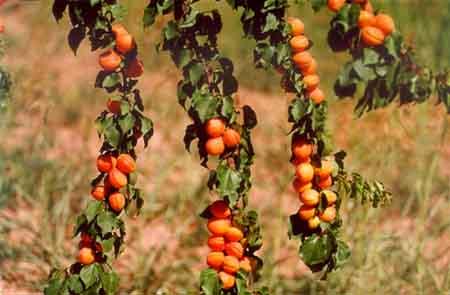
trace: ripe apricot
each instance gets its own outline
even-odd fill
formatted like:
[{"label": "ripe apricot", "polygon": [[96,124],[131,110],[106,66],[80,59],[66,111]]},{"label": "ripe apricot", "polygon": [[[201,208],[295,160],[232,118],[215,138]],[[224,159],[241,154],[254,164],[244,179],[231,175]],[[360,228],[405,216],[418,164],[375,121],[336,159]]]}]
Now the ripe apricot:
[{"label": "ripe apricot", "polygon": [[325,96],[323,92],[320,88],[317,87],[311,91],[308,92],[308,95],[311,100],[316,104],[320,104],[321,103],[325,100]]},{"label": "ripe apricot", "polygon": [[131,51],[135,46],[134,38],[129,34],[120,34],[116,36],[116,47],[117,51],[123,54],[125,54]]},{"label": "ripe apricot", "polygon": [[337,201],[337,197],[336,193],[330,190],[324,190],[320,193],[326,196],[325,197],[327,201],[327,205],[329,206],[333,205]]},{"label": "ripe apricot", "polygon": [[205,149],[208,155],[215,156],[221,155],[224,151],[225,149],[225,145],[222,137],[218,137],[214,138],[211,138],[206,141],[205,145]]},{"label": "ripe apricot", "polygon": [[292,152],[295,157],[295,158],[302,159],[306,159],[310,157],[313,151],[313,146],[310,141],[308,141],[302,138],[297,138],[293,141],[292,146]]},{"label": "ripe apricot", "polygon": [[114,71],[119,67],[122,60],[122,59],[119,54],[117,54],[114,50],[110,49],[101,54],[99,57],[99,64],[104,70],[109,72]]},{"label": "ripe apricot", "polygon": [[299,194],[300,198],[300,199],[305,205],[310,206],[314,206],[318,204],[320,200],[320,193],[313,189],[309,189]]},{"label": "ripe apricot", "polygon": [[235,130],[230,128],[225,131],[223,135],[223,139],[224,143],[227,148],[234,148],[239,145],[240,141],[240,134],[236,131]]},{"label": "ripe apricot", "polygon": [[230,274],[234,274],[235,273],[239,270],[240,264],[238,258],[237,258],[233,256],[225,256],[223,263],[222,269],[226,272]]},{"label": "ripe apricot", "polygon": [[228,230],[231,224],[230,220],[228,219],[214,218],[208,220],[207,227],[210,232],[214,235],[220,236],[224,236],[225,234]]},{"label": "ripe apricot", "polygon": [[126,174],[128,174],[134,172],[136,169],[136,163],[132,156],[128,154],[120,154],[117,159],[117,163],[116,167],[122,172]]},{"label": "ripe apricot", "polygon": [[320,221],[319,217],[315,216],[314,217],[308,220],[308,226],[311,230],[315,229],[320,225]]},{"label": "ripe apricot", "polygon": [[208,120],[205,125],[205,131],[207,135],[211,138],[214,138],[219,137],[223,135],[225,131],[225,125],[224,121],[220,118],[213,118],[209,120]]},{"label": "ripe apricot", "polygon": [[232,275],[225,272],[219,272],[218,277],[219,275],[219,278],[222,283],[222,288],[226,290],[233,288],[235,284],[235,277]]},{"label": "ripe apricot", "polygon": [[105,200],[104,199],[106,194],[105,189],[106,188],[102,185],[98,185],[94,187],[93,187],[91,191],[91,196],[95,199],[99,201]]},{"label": "ripe apricot", "polygon": [[128,183],[126,175],[124,174],[119,170],[115,168],[114,168],[109,172],[108,179],[110,183],[114,188],[119,189],[123,187]]},{"label": "ripe apricot", "polygon": [[212,268],[216,269],[220,269],[222,266],[224,262],[224,256],[223,252],[210,252],[207,256],[207,264]]},{"label": "ripe apricot", "polygon": [[87,247],[86,247],[79,249],[78,258],[78,262],[84,265],[88,265],[93,263],[95,261],[95,257],[94,253],[92,249]]},{"label": "ripe apricot", "polygon": [[320,219],[325,222],[330,222],[334,220],[336,216],[336,208],[333,206],[329,206],[319,215]]},{"label": "ripe apricot", "polygon": [[344,5],[345,4],[345,0],[328,0],[328,2],[327,4],[329,9],[334,12],[338,12]]},{"label": "ripe apricot", "polygon": [[128,32],[122,24],[113,24],[111,29],[113,33],[116,37],[123,34],[128,34]]},{"label": "ripe apricot", "polygon": [[247,257],[243,257],[240,261],[240,269],[242,269],[247,272],[250,273],[252,270],[250,259]]},{"label": "ripe apricot", "polygon": [[98,171],[105,173],[107,173],[113,169],[114,168],[115,168],[117,162],[116,158],[108,154],[104,155],[101,155],[97,158],[96,163]]},{"label": "ripe apricot", "polygon": [[303,82],[305,86],[308,91],[312,91],[312,90],[316,89],[320,82],[320,80],[319,76],[314,74],[315,75],[310,75],[304,76],[303,81]]},{"label": "ripe apricot", "polygon": [[309,45],[309,41],[308,38],[302,35],[298,36],[295,36],[289,41],[291,48],[293,52],[301,52],[307,49]]},{"label": "ripe apricot", "polygon": [[135,58],[131,60],[126,65],[124,69],[124,72],[125,76],[132,78],[136,78],[142,75],[144,71],[144,67],[143,62]]},{"label": "ripe apricot", "polygon": [[119,212],[124,208],[125,204],[125,200],[126,200],[123,194],[118,192],[111,194],[108,199],[108,202],[113,211],[118,212]]},{"label": "ripe apricot", "polygon": [[375,24],[375,16],[370,12],[363,10],[361,10],[360,13],[358,21],[358,25],[360,29],[369,26],[374,26]]},{"label": "ripe apricot", "polygon": [[395,25],[393,20],[392,17],[386,14],[381,13],[375,16],[375,24],[374,26],[379,29],[387,36],[391,34],[395,29]]},{"label": "ripe apricot", "polygon": [[369,46],[377,46],[383,44],[385,37],[384,32],[379,29],[375,27],[369,26],[365,27],[361,30],[361,36],[364,43]]},{"label": "ripe apricot", "polygon": [[230,242],[237,242],[243,239],[244,235],[242,231],[238,228],[233,226],[229,228],[225,234],[225,238]]},{"label": "ripe apricot", "polygon": [[298,214],[301,220],[305,220],[306,221],[314,217],[316,213],[316,209],[315,206],[311,206],[303,205],[299,208]]},{"label": "ripe apricot", "polygon": [[231,215],[231,211],[229,207],[227,202],[223,200],[218,200],[214,202],[209,206],[209,211],[214,217],[219,218],[226,218],[230,216]]},{"label": "ripe apricot", "polygon": [[300,52],[293,55],[293,61],[296,66],[301,70],[306,69],[310,66],[313,60],[312,56],[311,55],[308,51],[302,51],[304,52]]},{"label": "ripe apricot", "polygon": [[308,189],[312,188],[312,184],[311,182],[303,183],[297,178],[295,178],[293,182],[293,186],[295,191],[299,193],[301,193],[307,190]]},{"label": "ripe apricot", "polygon": [[333,177],[329,176],[328,177],[324,179],[320,179],[317,183],[317,186],[321,189],[326,189],[332,186],[332,178]]},{"label": "ripe apricot", "polygon": [[214,251],[224,251],[225,247],[225,241],[224,237],[218,236],[210,236],[207,243],[210,249]]},{"label": "ripe apricot", "polygon": [[295,36],[302,35],[304,32],[304,24],[300,19],[292,17],[289,17],[287,20],[288,23],[291,27],[291,32],[293,36]]},{"label": "ripe apricot", "polygon": [[327,160],[322,160],[321,163],[321,167],[316,167],[314,173],[322,180],[323,180],[329,177],[331,174],[333,170],[333,165],[331,161]]},{"label": "ripe apricot", "polygon": [[302,68],[301,71],[301,72],[304,76],[309,75],[311,75],[316,74],[317,70],[317,63],[315,59],[313,58],[312,57],[311,63],[306,68]]},{"label": "ripe apricot", "polygon": [[108,178],[109,177],[105,177],[104,182],[103,181],[104,185],[105,193],[106,195],[114,191],[115,189],[111,184]]},{"label": "ripe apricot", "polygon": [[296,175],[299,180],[303,183],[311,182],[314,176],[314,170],[313,166],[309,163],[302,163],[296,167]]},{"label": "ripe apricot", "polygon": [[230,256],[233,256],[239,259],[241,259],[244,253],[244,249],[240,242],[230,242],[225,245],[225,253]]},{"label": "ripe apricot", "polygon": [[294,157],[291,161],[291,163],[295,166],[297,166],[303,163],[309,163],[311,162],[311,158],[310,157],[304,158],[296,158]]},{"label": "ripe apricot", "polygon": [[107,102],[107,108],[109,111],[110,112],[114,114],[120,114],[120,108],[121,104],[120,101],[116,100],[112,100],[110,97]]}]

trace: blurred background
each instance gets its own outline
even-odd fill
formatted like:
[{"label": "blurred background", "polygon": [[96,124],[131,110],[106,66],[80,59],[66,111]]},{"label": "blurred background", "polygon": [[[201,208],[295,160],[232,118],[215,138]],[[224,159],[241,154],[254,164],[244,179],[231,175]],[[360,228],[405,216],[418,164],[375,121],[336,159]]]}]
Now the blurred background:
[{"label": "blurred background", "polygon": [[[329,125],[337,148],[348,151],[347,165],[350,171],[358,171],[368,178],[381,180],[393,194],[393,203],[385,208],[372,209],[348,199],[343,204],[343,237],[351,246],[352,256],[348,264],[328,277],[328,281],[318,281],[297,257],[298,242],[287,238],[288,216],[298,210],[299,202],[291,187],[293,172],[289,159],[287,112],[288,99],[279,87],[279,74],[254,69],[252,59],[252,41],[243,39],[239,18],[224,2],[205,1],[205,7],[218,6],[226,21],[220,43],[224,53],[233,59],[240,83],[239,95],[242,103],[250,104],[257,112],[259,124],[254,130],[253,138],[257,156],[253,171],[253,186],[249,204],[260,213],[265,241],[260,254],[265,261],[262,281],[275,295],[314,294],[450,294],[450,159],[449,118],[442,106],[435,106],[436,98],[422,105],[391,107],[368,114],[357,120],[352,113],[354,100],[337,101],[331,90],[340,67],[349,58],[345,53],[334,55],[325,43],[331,13],[324,10],[314,15],[309,4],[292,4],[289,16],[298,16],[305,22],[307,36],[316,43],[312,50],[319,63],[319,70],[330,105]],[[6,55],[3,60],[14,78],[13,95],[8,110],[0,116],[0,294],[41,294],[50,268],[68,266],[75,258],[78,242],[71,239],[71,230],[76,216],[89,200],[90,180],[97,173],[94,162],[100,143],[92,122],[105,107],[107,96],[102,90],[93,88],[98,69],[97,52],[92,53],[85,41],[75,57],[67,45],[68,19],[64,18],[58,25],[51,14],[51,1],[8,1],[1,7],[0,20],[5,26]],[[154,51],[165,20],[160,19],[151,30],[143,30],[141,20],[146,1],[122,1],[129,10],[123,23],[136,38],[147,71],[139,81],[148,115],[155,121],[155,133],[148,150],[138,149],[139,186],[146,192],[143,213],[135,219],[126,218],[128,233],[126,250],[115,264],[121,278],[121,294],[196,294],[199,271],[205,267],[207,231],[203,220],[197,216],[211,198],[206,188],[207,171],[200,166],[195,150],[191,155],[185,151],[182,139],[189,119],[176,102],[176,84],[179,74],[166,54]],[[446,0],[373,1],[374,6],[393,15],[398,28],[408,40],[413,40],[420,60],[436,70],[450,64],[450,2]]]}]

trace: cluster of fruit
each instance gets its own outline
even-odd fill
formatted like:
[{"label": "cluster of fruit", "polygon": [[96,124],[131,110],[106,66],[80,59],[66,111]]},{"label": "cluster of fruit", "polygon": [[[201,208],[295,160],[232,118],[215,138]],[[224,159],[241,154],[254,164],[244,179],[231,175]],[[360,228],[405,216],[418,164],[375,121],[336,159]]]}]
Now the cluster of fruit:
[{"label": "cluster of fruit", "polygon": [[234,287],[235,283],[235,274],[241,269],[247,272],[252,272],[251,259],[245,256],[245,252],[246,240],[243,231],[234,224],[233,226],[231,210],[225,201],[219,200],[212,203],[209,207],[209,212],[213,218],[208,220],[207,228],[211,234],[208,240],[208,245],[211,251],[207,256],[207,264],[218,272],[219,278],[222,283],[223,289],[229,289]]},{"label": "cluster of fruit", "polygon": [[92,237],[88,234],[87,233],[83,233],[82,232],[81,237],[79,244],[79,251],[77,259],[80,264],[87,265],[92,264],[95,260],[99,261],[101,259],[102,247],[99,243],[95,242]]},{"label": "cluster of fruit", "polygon": [[[296,166],[295,171],[296,177],[293,182],[294,190],[299,194],[299,198],[302,203],[298,213],[301,220],[305,221],[310,229],[313,230],[319,226],[321,221],[326,222],[332,222],[336,217],[337,212],[336,209],[337,194],[329,189],[333,183],[332,175],[333,169],[333,163],[329,160],[320,160],[317,165],[312,163],[312,159],[314,151],[314,147],[311,142],[300,136],[293,139],[292,148],[292,163]],[[320,203],[324,204],[320,207],[325,209],[319,210]]]},{"label": "cluster of fruit", "polygon": [[108,49],[99,56],[99,65],[107,72],[111,72],[115,71],[121,67],[123,61],[124,61],[123,72],[126,77],[135,78],[141,76],[144,70],[142,61],[138,60],[136,46],[134,39],[121,24],[116,24],[111,27],[115,38],[115,49]]},{"label": "cluster of fruit", "polygon": [[377,46],[383,44],[385,40],[395,29],[395,25],[393,19],[389,15],[381,13],[374,15],[371,11],[361,10],[358,21],[358,26],[361,32],[361,38],[364,43],[369,46]]},{"label": "cluster of fruit", "polygon": [[319,87],[320,79],[317,73],[317,63],[308,50],[311,44],[308,38],[304,34],[304,25],[302,21],[297,18],[289,18],[288,21],[291,27],[291,32],[293,36],[290,40],[290,45],[293,55],[292,59],[295,65],[302,74],[304,87],[307,95],[315,104],[319,104],[324,101],[325,97],[324,93]]},{"label": "cluster of fruit", "polygon": [[233,149],[239,145],[240,141],[240,134],[235,130],[231,128],[227,128],[224,122],[221,118],[214,118],[207,121],[205,125],[205,131],[208,137],[205,143],[205,149],[208,155],[214,156],[218,156],[224,153],[226,148]]},{"label": "cluster of fruit", "polygon": [[338,12],[347,2],[360,5],[362,10],[373,12],[373,8],[369,0],[348,0],[350,1],[344,0],[328,0],[327,3],[329,9],[334,12]]}]

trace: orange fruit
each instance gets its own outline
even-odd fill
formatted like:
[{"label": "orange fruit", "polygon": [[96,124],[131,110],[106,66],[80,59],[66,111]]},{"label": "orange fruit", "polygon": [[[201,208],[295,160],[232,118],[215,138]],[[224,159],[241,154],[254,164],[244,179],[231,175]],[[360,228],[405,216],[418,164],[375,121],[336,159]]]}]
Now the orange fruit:
[{"label": "orange fruit", "polygon": [[307,69],[312,63],[313,61],[313,59],[311,55],[308,51],[302,51],[304,52],[300,52],[293,55],[293,61],[296,66],[301,70]]},{"label": "orange fruit", "polygon": [[311,91],[308,92],[308,95],[311,100],[316,104],[320,104],[321,103],[325,100],[325,96],[323,92],[320,88],[317,87]]},{"label": "orange fruit", "polygon": [[224,256],[223,252],[210,252],[207,256],[207,264],[212,268],[216,269],[220,269],[222,266],[224,262]]},{"label": "orange fruit", "polygon": [[124,208],[126,199],[122,193],[117,192],[112,194],[111,194],[108,199],[108,202],[113,211],[118,212],[119,212]]},{"label": "orange fruit", "polygon": [[210,232],[214,235],[220,236],[224,236],[225,234],[228,230],[230,228],[231,222],[229,219],[213,218],[208,220],[207,227]]},{"label": "orange fruit", "polygon": [[313,145],[308,141],[302,138],[297,138],[293,141],[292,146],[292,152],[296,159],[305,159],[309,158],[312,154],[313,150]]},{"label": "orange fruit", "polygon": [[326,189],[332,186],[332,178],[333,177],[329,176],[328,177],[324,179],[320,179],[317,183],[317,186],[321,189]]},{"label": "orange fruit", "polygon": [[311,206],[303,205],[299,208],[298,214],[301,220],[305,220],[306,221],[314,217],[316,213],[316,209],[315,206]]},{"label": "orange fruit", "polygon": [[308,75],[303,77],[303,82],[305,86],[308,91],[312,91],[312,90],[316,89],[320,82],[320,80],[319,76],[314,74],[315,75]]},{"label": "orange fruit", "polygon": [[296,167],[296,175],[299,180],[303,183],[306,183],[312,181],[314,176],[314,170],[313,166],[309,163],[302,163]]},{"label": "orange fruit", "polygon": [[228,272],[226,273],[233,274],[235,273],[239,270],[240,266],[239,259],[233,256],[225,256],[224,260],[223,261],[223,265],[222,267],[223,271]]},{"label": "orange fruit", "polygon": [[370,2],[371,1],[367,1],[366,3],[361,5],[361,6],[364,11],[367,11],[373,13],[373,8]]},{"label": "orange fruit", "polygon": [[311,158],[309,157],[301,159],[303,158],[296,158],[294,157],[291,161],[291,163],[295,166],[297,166],[303,163],[309,163],[311,162]]},{"label": "orange fruit", "polygon": [[231,215],[231,211],[229,207],[227,202],[223,200],[218,200],[214,202],[209,206],[209,210],[212,215],[217,218],[226,218],[230,216]]},{"label": "orange fruit", "polygon": [[225,131],[225,125],[224,121],[220,118],[214,118],[209,120],[208,120],[205,125],[205,131],[207,135],[211,138],[214,138],[219,137],[223,135]]},{"label": "orange fruit", "polygon": [[207,243],[209,247],[212,251],[223,251],[225,248],[225,241],[224,237],[218,236],[212,236],[208,238],[208,242]]},{"label": "orange fruit", "polygon": [[110,98],[107,103],[107,108],[109,111],[110,112],[114,114],[120,114],[120,110],[121,102],[117,100],[113,100]]},{"label": "orange fruit", "polygon": [[324,190],[320,193],[324,194],[327,201],[327,205],[330,206],[334,204],[337,200],[337,196],[335,192],[328,190]]},{"label": "orange fruit", "polygon": [[313,189],[309,189],[299,194],[300,198],[300,199],[305,205],[310,206],[315,206],[319,203],[320,199],[320,193]]},{"label": "orange fruit", "polygon": [[144,71],[144,66],[142,62],[142,61],[139,60],[135,58],[131,60],[125,65],[124,72],[125,76],[132,78],[136,78],[142,75]]},{"label": "orange fruit", "polygon": [[224,143],[227,148],[234,148],[239,145],[240,141],[240,134],[236,131],[233,129],[228,129],[224,132],[223,137],[223,139]]},{"label": "orange fruit", "polygon": [[324,180],[329,177],[332,173],[333,169],[333,165],[331,161],[327,160],[321,160],[321,167],[317,167],[314,172],[316,176],[317,176],[322,180]]},{"label": "orange fruit", "polygon": [[301,69],[301,72],[304,76],[316,74],[317,68],[317,63],[315,59],[313,58],[312,57],[311,63],[305,68]]},{"label": "orange fruit", "polygon": [[115,168],[113,168],[109,173],[108,178],[109,182],[114,188],[119,189],[123,187],[128,183],[126,175],[124,174],[119,170]]},{"label": "orange fruit", "polygon": [[119,54],[117,54],[114,50],[110,49],[101,54],[99,57],[99,64],[104,70],[109,72],[114,71],[120,66],[122,59]]},{"label": "orange fruit", "polygon": [[126,174],[128,174],[134,172],[136,169],[136,163],[132,156],[128,154],[120,154],[117,159],[117,163],[116,167],[122,172]]},{"label": "orange fruit", "polygon": [[225,145],[222,137],[217,137],[215,138],[211,138],[206,141],[205,145],[205,149],[208,155],[215,156],[221,155],[225,150]]},{"label": "orange fruit", "polygon": [[84,247],[79,250],[78,257],[78,262],[84,265],[88,265],[93,263],[95,260],[95,256],[93,250],[90,248]]},{"label": "orange fruit", "polygon": [[375,24],[374,26],[379,29],[387,36],[391,34],[395,29],[395,25],[393,20],[392,17],[386,14],[381,13],[375,16]]},{"label": "orange fruit", "polygon": [[91,191],[91,196],[95,199],[99,201],[105,200],[104,199],[106,194],[105,189],[106,188],[102,185],[98,185],[94,187],[93,187]]},{"label": "orange fruit", "polygon": [[235,227],[230,227],[225,234],[225,238],[230,242],[237,242],[243,239],[244,235],[242,231],[239,228]]},{"label": "orange fruit", "polygon": [[336,217],[336,208],[333,206],[329,206],[319,215],[320,219],[325,222],[329,222],[333,221]]},{"label": "orange fruit", "polygon": [[219,278],[222,283],[222,288],[226,290],[233,288],[235,284],[235,277],[232,275],[225,272],[219,272],[218,277],[219,275]]},{"label": "orange fruit", "polygon": [[110,171],[114,168],[115,168],[117,162],[116,158],[112,156],[107,154],[108,155],[101,155],[97,158],[96,163],[98,171],[101,172],[106,173]]},{"label": "orange fruit", "polygon": [[5,29],[5,28],[4,24],[0,24],[0,33],[4,33]]},{"label": "orange fruit", "polygon": [[360,13],[358,21],[358,25],[360,29],[369,26],[374,26],[375,24],[375,16],[370,12],[363,10],[361,10]]},{"label": "orange fruit", "polygon": [[299,193],[301,193],[307,190],[312,188],[312,184],[311,182],[303,183],[297,178],[295,178],[293,182],[293,186],[295,191]]},{"label": "orange fruit", "polygon": [[86,232],[82,232],[80,238],[81,241],[89,244],[93,242],[93,238],[87,233]]},{"label": "orange fruit", "polygon": [[250,273],[252,270],[250,259],[247,257],[243,257],[240,261],[240,269],[242,269],[247,272]]},{"label": "orange fruit", "polygon": [[131,51],[135,46],[134,38],[129,34],[118,34],[120,35],[116,35],[116,47],[117,51],[123,54],[125,54]]},{"label": "orange fruit", "polygon": [[241,243],[237,242],[230,242],[225,245],[225,253],[230,256],[233,256],[239,259],[241,259],[244,253],[244,249]]},{"label": "orange fruit", "polygon": [[327,4],[329,9],[334,12],[338,12],[344,5],[345,4],[345,0],[328,0],[328,2]]},{"label": "orange fruit", "polygon": [[122,24],[113,24],[111,29],[114,35],[117,36],[124,34],[128,34],[127,30],[126,30]]},{"label": "orange fruit", "polygon": [[367,26],[362,29],[361,32],[362,41],[367,45],[370,46],[377,46],[383,44],[385,37],[384,32],[379,29],[375,27],[371,26]]},{"label": "orange fruit", "polygon": [[309,41],[308,38],[302,35],[298,36],[295,36],[289,41],[291,48],[293,52],[301,52],[307,49],[309,45]]},{"label": "orange fruit", "polygon": [[291,31],[293,36],[295,36],[302,35],[304,32],[304,25],[302,21],[300,19],[292,17],[289,17],[287,20],[288,23],[291,27]]},{"label": "orange fruit", "polygon": [[320,224],[320,218],[316,216],[312,217],[312,218],[308,220],[308,227],[312,230],[317,228]]}]

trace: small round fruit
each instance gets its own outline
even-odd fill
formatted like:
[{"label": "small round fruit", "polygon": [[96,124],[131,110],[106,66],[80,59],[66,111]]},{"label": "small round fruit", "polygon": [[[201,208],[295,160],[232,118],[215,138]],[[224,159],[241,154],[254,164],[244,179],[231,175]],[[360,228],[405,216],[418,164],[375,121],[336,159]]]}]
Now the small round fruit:
[{"label": "small round fruit", "polygon": [[144,66],[142,62],[142,61],[139,60],[135,58],[131,60],[126,65],[124,69],[124,72],[125,76],[132,78],[136,78],[141,76],[143,74],[144,70]]},{"label": "small round fruit", "polygon": [[252,270],[250,259],[247,257],[243,257],[240,261],[240,269],[243,269],[245,272],[250,273]]},{"label": "small round fruit", "polygon": [[127,185],[128,181],[126,175],[124,174],[119,170],[115,168],[114,168],[109,172],[108,177],[108,179],[110,183],[114,188],[119,189]]},{"label": "small round fruit", "polygon": [[383,32],[379,29],[375,27],[369,26],[365,27],[361,30],[361,36],[362,40],[366,45],[371,46],[376,46],[380,45],[384,43],[385,36]]},{"label": "small round fruit", "polygon": [[243,232],[238,228],[233,226],[229,228],[225,234],[225,238],[230,242],[237,242],[242,240],[244,236]]},{"label": "small round fruit", "polygon": [[322,160],[321,163],[321,167],[316,167],[314,173],[322,180],[323,180],[329,177],[332,173],[333,169],[333,165],[331,161],[327,160]]},{"label": "small round fruit", "polygon": [[122,193],[117,192],[110,195],[108,199],[108,202],[112,210],[116,212],[117,213],[121,211],[124,208],[126,199]]},{"label": "small round fruit", "polygon": [[336,217],[336,208],[333,206],[329,206],[319,215],[320,219],[325,222],[329,222],[333,221]]},{"label": "small round fruit", "polygon": [[230,228],[231,222],[229,219],[213,218],[208,220],[207,227],[210,232],[214,235],[219,236],[224,236],[225,234],[228,230]]},{"label": "small round fruit", "polygon": [[211,138],[206,141],[205,145],[205,149],[208,155],[215,156],[221,155],[225,150],[225,145],[222,137],[217,137],[215,138]]},{"label": "small round fruit", "polygon": [[338,12],[345,4],[345,0],[328,0],[328,1],[327,5],[330,10],[334,12]]},{"label": "small round fruit", "polygon": [[111,29],[113,33],[116,37],[123,34],[128,34],[127,30],[126,30],[122,24],[113,24]]},{"label": "small round fruit", "polygon": [[304,76],[311,75],[313,75],[317,73],[317,61],[313,58],[312,57],[311,63],[306,68],[302,68],[301,71]]},{"label": "small round fruit", "polygon": [[317,183],[317,185],[321,190],[326,189],[332,186],[332,178],[333,177],[329,176],[328,177],[324,179],[320,179]]},{"label": "small round fruit", "polygon": [[134,38],[129,34],[120,34],[116,36],[116,47],[117,51],[123,54],[125,54],[131,51],[135,46]]},{"label": "small round fruit", "polygon": [[325,96],[322,90],[321,89],[317,87],[311,91],[309,91],[308,95],[311,100],[316,104],[320,104],[321,103],[325,100]]},{"label": "small round fruit", "polygon": [[308,227],[312,230],[316,229],[320,224],[320,220],[319,217],[315,216],[314,217],[308,220]]},{"label": "small round fruit", "polygon": [[225,245],[225,253],[230,256],[233,256],[239,259],[241,259],[244,253],[244,249],[240,242],[230,242]]},{"label": "small round fruit", "polygon": [[232,275],[225,272],[219,272],[218,276],[222,284],[222,288],[226,290],[228,290],[234,287],[235,283],[235,277]]},{"label": "small round fruit", "polygon": [[110,155],[101,155],[97,158],[96,163],[96,165],[99,172],[107,173],[113,169],[114,168],[115,168],[117,162],[116,158]]},{"label": "small round fruit", "polygon": [[314,74],[315,75],[308,75],[303,78],[303,82],[306,87],[306,88],[308,91],[312,91],[312,90],[316,89],[320,82],[320,80],[319,76]]},{"label": "small round fruit", "polygon": [[224,143],[227,148],[234,148],[238,146],[240,142],[240,134],[236,131],[233,129],[228,129],[224,132],[223,137],[223,139]]},{"label": "small round fruit", "polygon": [[296,159],[305,159],[309,158],[312,154],[313,150],[313,145],[308,141],[302,138],[298,138],[293,141],[292,146],[292,152]]},{"label": "small round fruit", "polygon": [[290,41],[289,40],[290,46],[293,52],[301,52],[307,49],[309,45],[309,41],[308,38],[302,35],[298,36],[294,36]]},{"label": "small round fruit", "polygon": [[219,137],[223,135],[225,131],[225,125],[224,121],[220,118],[214,118],[209,120],[208,120],[205,125],[205,131],[207,135],[211,138],[214,138]]},{"label": "small round fruit", "polygon": [[314,174],[314,170],[313,166],[309,163],[302,163],[296,167],[296,175],[299,180],[303,183],[311,182],[313,180]]},{"label": "small round fruit", "polygon": [[117,100],[113,100],[110,98],[109,100],[108,98],[107,107],[108,111],[114,114],[120,114],[120,110],[121,102]]},{"label": "small round fruit", "polygon": [[209,247],[212,251],[224,251],[225,249],[225,238],[221,236],[210,236],[207,243]]},{"label": "small round fruit", "polygon": [[95,260],[95,256],[93,250],[90,248],[85,247],[80,249],[78,255],[78,262],[84,265],[88,265],[93,263]]},{"label": "small round fruit", "polygon": [[289,17],[287,20],[288,23],[291,27],[291,32],[293,36],[295,36],[302,35],[304,32],[304,24],[300,19],[292,17]]},{"label": "small round fruit", "polygon": [[222,269],[226,272],[230,274],[234,274],[235,273],[239,270],[240,266],[239,259],[233,256],[225,256],[223,263]]},{"label": "small round fruit", "polygon": [[99,201],[103,201],[105,198],[106,193],[105,188],[103,185],[98,185],[94,187],[93,187],[91,191],[91,196],[95,199]]},{"label": "small round fruit", "polygon": [[360,29],[369,26],[375,26],[375,16],[370,12],[363,10],[361,10],[360,13],[358,21],[358,25]]},{"label": "small round fruit", "polygon": [[86,232],[82,232],[80,238],[81,241],[86,243],[90,243],[89,244],[93,242],[93,238],[87,233]]},{"label": "small round fruit", "polygon": [[299,193],[301,193],[307,190],[312,188],[312,184],[311,182],[303,183],[297,178],[295,178],[293,182],[293,186],[295,191]]},{"label": "small round fruit", "polygon": [[303,163],[311,163],[311,159],[310,157],[304,158],[298,158],[294,157],[291,161],[291,163],[295,166],[297,166]]},{"label": "small round fruit", "polygon": [[212,268],[216,269],[220,269],[222,266],[224,262],[224,256],[223,252],[210,252],[207,256],[207,264]]},{"label": "small round fruit", "polygon": [[313,189],[308,189],[310,190],[305,190],[304,192],[300,193],[300,199],[305,205],[310,206],[315,206],[319,203],[320,199],[320,193]]},{"label": "small round fruit", "polygon": [[114,50],[110,49],[101,54],[99,57],[99,64],[105,71],[109,72],[114,71],[120,66],[122,59],[119,54],[117,54]]},{"label": "small round fruit", "polygon": [[337,200],[337,194],[334,192],[330,190],[324,190],[320,193],[324,195],[327,201],[327,205],[330,206],[334,204]]},{"label": "small round fruit", "polygon": [[392,17],[386,14],[381,13],[375,16],[375,24],[374,26],[379,29],[387,36],[391,34],[395,29],[395,25],[393,20]]},{"label": "small round fruit", "polygon": [[316,209],[315,206],[312,206],[302,205],[299,210],[298,213],[300,219],[306,221],[314,217],[316,213]]},{"label": "small round fruit", "polygon": [[231,211],[229,207],[227,202],[223,200],[218,200],[214,202],[209,206],[209,211],[214,217],[223,219],[228,217],[231,215]]},{"label": "small round fruit", "polygon": [[126,174],[128,174],[134,172],[136,169],[136,163],[134,159],[131,155],[127,154],[120,154],[117,159],[117,163],[116,167],[122,172]]},{"label": "small round fruit", "polygon": [[311,55],[308,51],[304,51],[302,52],[301,52],[294,54],[292,59],[293,59],[294,64],[301,70],[307,69],[312,63],[313,61],[313,59]]}]

